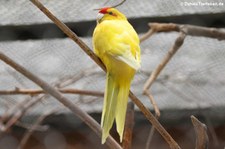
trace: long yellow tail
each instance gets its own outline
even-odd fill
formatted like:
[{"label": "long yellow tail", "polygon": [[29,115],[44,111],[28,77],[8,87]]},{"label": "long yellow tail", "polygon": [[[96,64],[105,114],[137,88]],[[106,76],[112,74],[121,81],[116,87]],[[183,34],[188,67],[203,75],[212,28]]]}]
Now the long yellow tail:
[{"label": "long yellow tail", "polygon": [[116,122],[117,132],[119,133],[120,137],[120,142],[122,142],[124,129],[125,123],[125,119],[127,107],[128,97],[130,86],[130,80],[122,82],[121,83],[119,88],[119,92],[117,100],[116,115]]},{"label": "long yellow tail", "polygon": [[115,118],[116,120],[116,125],[118,134],[119,132],[120,138],[120,142],[122,142],[124,128],[125,118],[127,106],[128,97],[130,85],[130,80],[128,81],[122,81],[120,80],[116,77],[112,75],[108,72],[107,75],[106,85],[106,89],[104,99],[104,105],[102,114],[101,125],[103,129],[102,136],[102,144],[104,144],[106,140],[106,139],[109,135],[109,132],[113,124],[114,120]]}]

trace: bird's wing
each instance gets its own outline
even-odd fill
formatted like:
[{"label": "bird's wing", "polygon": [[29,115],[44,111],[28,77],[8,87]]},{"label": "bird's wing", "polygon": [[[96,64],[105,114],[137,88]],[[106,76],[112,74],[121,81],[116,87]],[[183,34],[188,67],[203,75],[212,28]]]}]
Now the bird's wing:
[{"label": "bird's wing", "polygon": [[130,28],[130,24],[129,27],[124,28],[123,30],[119,30],[118,32],[115,31],[113,35],[112,33],[113,40],[110,40],[109,45],[110,43],[110,49],[107,50],[106,52],[107,52],[114,56],[115,58],[124,62],[136,70],[140,68],[140,53],[139,40],[137,35],[133,28]]},{"label": "bird's wing", "polygon": [[138,55],[136,52],[134,56],[131,51],[131,46],[128,44],[123,44],[119,43],[121,44],[117,44],[115,48],[111,50],[110,49],[110,54],[114,56],[117,59],[122,61],[128,65],[136,70],[138,70],[140,67],[140,61],[139,63],[137,56],[138,58],[137,54]]}]

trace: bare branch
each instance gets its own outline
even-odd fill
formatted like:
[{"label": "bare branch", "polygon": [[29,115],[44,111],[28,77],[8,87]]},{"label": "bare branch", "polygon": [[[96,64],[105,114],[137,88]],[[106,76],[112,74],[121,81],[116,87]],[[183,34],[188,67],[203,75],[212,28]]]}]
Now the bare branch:
[{"label": "bare branch", "polygon": [[33,124],[31,123],[27,124],[29,123],[24,123],[20,121],[17,121],[15,125],[22,128],[27,129],[27,130],[32,129],[35,131],[43,132],[49,129],[49,126],[45,125],[41,126],[42,125],[38,125],[34,128],[33,128]]},{"label": "bare branch", "polygon": [[156,103],[154,98],[150,92],[151,91],[147,91],[146,94],[147,97],[148,95],[148,99],[149,98],[151,103],[153,106],[157,120],[160,116],[160,111]]},{"label": "bare branch", "polygon": [[150,30],[146,33],[140,38],[142,42],[148,38],[154,33],[159,32],[169,32],[173,31],[180,32],[180,34],[178,38],[176,40],[173,46],[168,52],[167,54],[161,62],[153,72],[147,81],[144,86],[143,93],[143,94],[147,94],[147,89],[149,89],[150,88],[152,84],[158,76],[163,68],[164,68],[173,56],[178,50],[182,45],[186,35],[197,36],[202,36],[206,37],[215,38],[219,40],[225,40],[225,31],[224,31],[214,28],[201,27],[192,25],[181,25],[170,23],[149,23]]},{"label": "bare branch", "polygon": [[148,137],[146,143],[145,149],[149,149],[150,147],[151,142],[155,131],[154,127],[150,127],[152,128],[150,129]]},{"label": "bare branch", "polygon": [[[49,85],[49,84],[42,80],[38,77],[29,71],[27,70],[22,66],[18,64],[8,57],[1,52],[0,53],[0,59],[12,67],[25,76],[32,81],[38,85],[46,92],[47,92],[54,97],[66,107],[71,110],[74,114],[87,124],[99,137],[101,136],[101,132],[102,132],[100,125],[89,115],[77,106],[73,104],[70,100],[65,97],[57,90],[53,87]],[[111,147],[118,149],[121,149],[120,145],[110,136],[106,141],[106,144]]]},{"label": "bare branch", "polygon": [[145,33],[145,34],[140,37],[140,42],[142,42],[152,36],[155,32],[153,29],[149,29],[149,31]]},{"label": "bare branch", "polygon": [[56,110],[51,110],[53,111],[48,111],[43,114],[40,116],[39,117],[34,123],[31,128],[27,130],[27,131],[23,137],[20,142],[20,146],[19,144],[18,149],[23,149],[25,146],[28,140],[35,130],[36,130],[46,117],[56,112]]},{"label": "bare branch", "polygon": [[196,36],[202,36],[206,37],[213,38],[220,40],[225,40],[225,31],[220,30],[215,28],[199,27],[200,26],[186,25],[181,25],[178,27],[182,30],[187,32],[186,33],[187,35]]},{"label": "bare branch", "polygon": [[123,4],[126,0],[122,0],[120,3],[112,6],[110,7],[115,8]]},{"label": "bare branch", "polygon": [[143,35],[140,39],[143,41],[150,37],[150,36],[152,33],[161,32],[173,32],[171,31],[181,32],[181,31],[186,33],[186,35],[195,36],[201,36],[205,37],[214,38],[220,40],[225,40],[225,31],[219,30],[221,29],[213,28],[203,27],[191,25],[176,24],[170,23],[150,23],[148,24],[150,28],[148,32]]},{"label": "bare branch", "polygon": [[192,115],[191,117],[192,123],[193,124],[196,136],[196,144],[195,149],[207,149],[208,147],[208,140],[207,129],[206,125],[200,122],[197,118]]},{"label": "bare branch", "polygon": [[[46,96],[37,97],[37,98],[33,100],[25,99],[27,100],[23,100],[28,102],[23,102],[23,101],[17,105],[15,107],[19,108],[20,106],[20,108],[18,112],[17,110],[11,117],[7,111],[7,114],[4,114],[4,116],[2,120],[1,121],[1,122],[5,122],[6,123],[4,127],[3,127],[1,131],[3,132],[7,132],[14,124],[18,122],[18,121],[26,112],[27,111],[31,108],[37,103],[42,100],[46,98],[49,95],[44,95]],[[1,136],[3,134],[1,133],[0,133]],[[1,51],[0,54],[1,56]],[[7,115],[8,117],[5,116]]]},{"label": "bare branch", "polygon": [[182,45],[186,36],[187,35],[183,32],[180,32],[180,33],[171,49],[169,50],[167,54],[161,62],[157,67],[152,73],[148,80],[146,82],[143,89],[143,94],[148,94],[148,90],[152,84],[158,76],[163,68],[164,68],[169,61]]},{"label": "bare branch", "polygon": [[4,122],[9,119],[12,115],[12,114],[16,112],[17,109],[22,109],[22,108],[25,104],[29,102],[30,98],[29,96],[28,98],[27,98],[20,102],[16,104],[12,108],[8,108],[1,117],[1,120],[0,120],[2,123],[6,123]]},{"label": "bare branch", "polygon": [[102,5],[107,5],[105,4],[109,3],[110,0],[108,0]]},{"label": "bare branch", "polygon": [[133,128],[134,124],[134,106],[133,102],[129,102],[127,108],[126,118],[124,132],[122,145],[123,149],[131,149],[132,137]]},{"label": "bare branch", "polygon": [[75,83],[79,80],[86,76],[97,74],[100,72],[96,72],[94,69],[95,66],[96,68],[96,65],[93,66],[89,67],[84,70],[81,71],[76,73],[76,74],[73,75],[60,78],[58,80],[54,85],[55,86],[58,88],[63,88],[70,85]]},{"label": "bare branch", "polygon": [[150,23],[148,24],[150,28],[156,32],[169,32],[173,31],[180,32],[181,30],[180,31],[180,26],[176,24],[170,23]]},{"label": "bare branch", "polygon": [[[146,94],[150,100],[150,101],[153,106],[155,113],[156,120],[157,119],[159,119],[160,115],[160,111],[156,103],[154,98],[150,92],[151,91],[147,91]],[[149,134],[147,140],[145,149],[149,149],[150,145],[151,142],[155,131],[155,128],[153,127],[152,126],[149,132]]]},{"label": "bare branch", "polygon": [[[123,4],[126,0],[122,0],[121,2],[115,5],[111,6],[108,7],[115,8]],[[108,0],[103,4],[105,5],[110,1]],[[97,8],[93,10],[99,10],[103,8]]]},{"label": "bare branch", "polygon": [[[160,111],[156,103],[154,98],[150,92],[151,91],[147,91],[146,94],[150,100],[150,101],[153,106],[155,112],[155,116],[157,120],[160,116]],[[149,149],[151,141],[153,137],[155,130],[154,126],[153,128],[152,126],[149,132],[149,134],[147,140],[145,149]]]},{"label": "bare branch", "polygon": [[[17,88],[13,90],[0,90],[0,95],[19,95],[17,94],[22,95],[34,95],[41,94],[45,94],[47,93],[43,90],[39,89],[23,89]],[[69,88],[67,89],[58,89],[59,92],[66,94],[77,94],[91,96],[96,96],[100,97],[104,96],[104,93],[103,92],[87,90],[82,90]]]}]

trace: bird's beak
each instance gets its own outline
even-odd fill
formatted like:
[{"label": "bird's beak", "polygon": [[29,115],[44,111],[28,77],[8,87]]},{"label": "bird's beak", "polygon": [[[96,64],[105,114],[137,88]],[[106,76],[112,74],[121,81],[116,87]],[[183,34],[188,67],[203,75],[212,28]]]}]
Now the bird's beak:
[{"label": "bird's beak", "polygon": [[98,12],[97,19],[97,23],[99,23],[102,18],[104,15],[105,14],[99,13]]}]

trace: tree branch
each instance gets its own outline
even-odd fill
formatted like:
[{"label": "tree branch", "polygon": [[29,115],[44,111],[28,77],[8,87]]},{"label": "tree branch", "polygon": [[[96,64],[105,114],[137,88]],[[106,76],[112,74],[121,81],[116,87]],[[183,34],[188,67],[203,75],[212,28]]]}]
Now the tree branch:
[{"label": "tree branch", "polygon": [[[22,66],[18,64],[8,57],[1,52],[0,53],[0,59],[28,78],[29,79],[38,85],[46,92],[54,97],[66,107],[69,109],[78,117],[85,123],[100,137],[101,137],[101,133],[102,131],[100,125],[89,115],[77,106],[72,103],[71,101],[61,94],[58,90],[51,86],[47,83],[29,71],[27,70]],[[110,147],[118,149],[121,149],[120,145],[110,136],[106,141],[106,144]]]},{"label": "tree branch", "polygon": [[150,23],[148,24],[150,28],[148,32],[146,33],[140,38],[141,42],[142,42],[147,39],[155,33],[160,32],[169,32],[173,31],[180,32],[180,34],[178,38],[176,40],[173,46],[168,52],[167,54],[161,62],[157,67],[152,73],[148,80],[146,82],[143,89],[143,94],[148,94],[148,91],[147,91],[151,86],[160,73],[161,71],[167,64],[174,55],[182,45],[186,35],[195,36],[201,36],[218,39],[219,40],[225,40],[225,31],[224,31],[214,28],[201,27],[192,25],[181,25],[170,23]]},{"label": "tree branch", "polygon": [[[22,95],[34,95],[41,94],[45,94],[47,93],[43,90],[39,89],[23,89],[17,88],[13,90],[0,90],[0,95],[19,95],[17,94]],[[58,89],[59,92],[66,94],[77,94],[90,96],[94,96],[103,97],[104,95],[104,93],[103,92],[87,90],[82,90],[69,88],[67,89]]]},{"label": "tree branch", "polygon": [[150,23],[148,24],[150,28],[149,31],[144,34],[140,39],[142,42],[147,39],[153,34],[151,33],[164,32],[173,32],[171,31],[180,32],[184,32],[187,34],[185,35],[196,36],[201,36],[205,37],[214,38],[220,40],[225,40],[225,31],[215,28],[202,27],[193,25],[174,24],[172,24],[174,23]]}]

